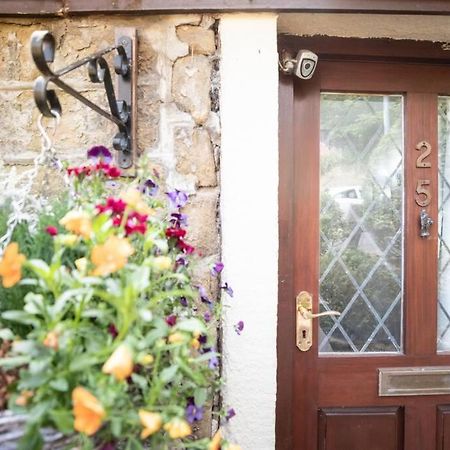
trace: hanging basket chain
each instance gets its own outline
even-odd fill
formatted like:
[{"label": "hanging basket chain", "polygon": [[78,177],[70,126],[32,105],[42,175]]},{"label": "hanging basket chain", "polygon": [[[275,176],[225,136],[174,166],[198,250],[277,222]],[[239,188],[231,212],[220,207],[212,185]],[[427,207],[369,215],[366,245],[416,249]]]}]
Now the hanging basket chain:
[{"label": "hanging basket chain", "polygon": [[[59,171],[63,172],[63,166],[61,162],[58,158],[55,150],[52,144],[52,140],[42,123],[43,115],[41,114],[38,119],[37,126],[41,136],[42,147],[40,152],[34,159],[32,168],[19,177],[19,181],[23,180],[23,186],[20,190],[20,195],[12,196],[11,207],[12,210],[8,218],[6,226],[6,231],[4,235],[0,237],[0,256],[2,256],[6,247],[10,242],[16,227],[23,213],[27,201],[29,200],[33,185],[38,175],[40,166],[54,167]],[[52,135],[53,137],[60,122],[60,114],[56,111],[52,111],[55,117]],[[70,182],[65,176],[64,178],[66,185]]]}]

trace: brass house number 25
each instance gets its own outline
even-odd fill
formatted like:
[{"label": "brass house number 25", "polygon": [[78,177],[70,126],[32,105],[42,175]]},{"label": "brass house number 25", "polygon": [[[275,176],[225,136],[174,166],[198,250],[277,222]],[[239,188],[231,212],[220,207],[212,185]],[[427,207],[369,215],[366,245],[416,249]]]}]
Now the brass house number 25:
[{"label": "brass house number 25", "polygon": [[[421,207],[426,207],[430,204],[432,196],[429,187],[431,181],[427,179],[418,179],[416,187],[416,196],[415,200],[417,204]],[[421,152],[416,161],[416,168],[431,168],[431,162],[425,160],[430,156],[432,148],[430,144],[425,141],[420,141],[416,146],[416,150]]]}]

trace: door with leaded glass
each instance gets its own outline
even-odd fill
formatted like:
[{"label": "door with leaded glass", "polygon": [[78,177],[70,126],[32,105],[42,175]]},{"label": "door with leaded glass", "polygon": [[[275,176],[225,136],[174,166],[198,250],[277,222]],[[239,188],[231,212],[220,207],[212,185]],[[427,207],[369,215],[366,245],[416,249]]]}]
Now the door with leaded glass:
[{"label": "door with leaded glass", "polygon": [[[312,81],[282,80],[281,96],[293,113],[290,118],[292,134],[281,138],[285,154],[281,155],[280,182],[288,185],[280,195],[281,216],[288,220],[281,228],[281,246],[290,246],[282,253],[293,267],[291,284],[296,295],[280,306],[280,342],[288,333],[295,351],[289,352],[291,376],[288,424],[278,425],[277,448],[295,450],[450,450],[450,68],[444,65],[404,64],[380,62],[333,61],[321,60]],[[290,381],[284,364],[278,380]]]}]

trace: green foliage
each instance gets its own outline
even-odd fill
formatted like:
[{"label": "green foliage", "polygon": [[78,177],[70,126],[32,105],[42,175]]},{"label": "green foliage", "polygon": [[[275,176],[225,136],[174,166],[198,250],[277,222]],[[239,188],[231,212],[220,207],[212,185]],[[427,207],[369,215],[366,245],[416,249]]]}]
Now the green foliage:
[{"label": "green foliage", "polygon": [[[20,367],[20,378],[11,395],[9,405],[12,410],[29,414],[28,435],[36,450],[41,448],[40,427],[49,426],[69,435],[75,433],[75,445],[84,450],[100,447],[110,441],[129,449],[182,447],[207,450],[211,439],[193,441],[186,408],[193,402],[200,410],[218,391],[221,385],[218,368],[218,355],[215,351],[215,321],[206,321],[203,315],[204,306],[200,306],[198,287],[193,285],[190,267],[196,263],[180,237],[167,236],[168,228],[174,229],[172,212],[162,199],[142,195],[136,188],[145,180],[136,180],[133,187],[123,188],[120,198],[111,197],[104,184],[105,176],[98,168],[92,168],[87,176],[83,172],[76,180],[76,195],[65,203],[66,207],[40,217],[38,231],[34,236],[23,224],[18,228],[14,237],[19,244],[19,251],[27,256],[22,268],[27,279],[6,292],[13,297],[3,306],[2,321],[19,325],[22,338],[14,340],[10,354],[0,361],[0,367]],[[60,234],[51,238],[41,231],[48,225],[57,225],[62,214]],[[219,319],[221,311],[220,303],[211,303],[211,313]],[[19,261],[20,255],[5,252],[3,260]],[[2,329],[0,337],[12,336],[8,329]],[[178,224],[174,230],[180,234],[186,232]],[[180,263],[180,259],[189,260],[189,265]],[[148,430],[147,438],[140,434]]]},{"label": "green foliage", "polygon": [[[67,212],[67,199],[53,200],[50,205],[47,211],[39,215],[35,230],[30,229],[29,223],[25,221],[17,223],[11,240],[18,243],[22,253],[28,258],[33,257],[49,262],[53,254],[53,246],[52,237],[45,231],[48,226],[58,224],[59,219]],[[23,300],[27,293],[31,291],[33,287],[25,284],[17,285],[7,289],[0,284],[0,313],[6,310],[12,309],[17,310],[23,307]],[[0,327],[3,326],[9,327],[16,335],[24,337],[29,328],[24,325],[2,319],[0,314]],[[11,209],[7,203],[0,210],[0,237],[6,232],[7,224]],[[24,274],[25,278],[31,273],[26,269]]]}]

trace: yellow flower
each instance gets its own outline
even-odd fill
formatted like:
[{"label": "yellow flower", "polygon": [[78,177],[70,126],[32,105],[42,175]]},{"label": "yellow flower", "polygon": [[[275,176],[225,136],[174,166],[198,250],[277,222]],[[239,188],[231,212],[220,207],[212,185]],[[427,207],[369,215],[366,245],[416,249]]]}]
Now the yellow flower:
[{"label": "yellow flower", "polygon": [[83,273],[87,271],[86,270],[88,262],[87,258],[83,257],[76,260],[75,261],[75,265],[78,270],[78,271]]},{"label": "yellow flower", "polygon": [[145,354],[147,355],[142,355],[139,359],[139,363],[145,366],[151,365],[154,361],[154,359],[153,355],[149,354]]},{"label": "yellow flower", "polygon": [[144,428],[141,433],[141,439],[146,439],[146,438],[160,430],[162,426],[162,418],[160,414],[156,413],[149,412],[141,409],[139,413],[140,420],[143,427]]},{"label": "yellow flower", "polygon": [[166,256],[157,256],[159,257],[155,257],[152,264],[154,268],[158,271],[162,271],[169,270],[172,266],[172,260],[170,257]]},{"label": "yellow flower", "polygon": [[59,345],[58,340],[58,333],[55,331],[50,331],[46,336],[43,342],[43,345],[54,350],[58,350]]},{"label": "yellow flower", "polygon": [[196,350],[198,350],[200,347],[200,343],[198,339],[195,338],[191,340],[191,347],[195,349]]},{"label": "yellow flower", "polygon": [[65,234],[63,235],[57,236],[58,241],[63,245],[70,247],[73,247],[76,243],[78,240],[78,236],[77,236],[74,234]]},{"label": "yellow flower", "polygon": [[164,425],[164,429],[169,433],[170,438],[175,439],[183,438],[193,433],[190,426],[185,420],[177,418],[171,419],[171,421]]},{"label": "yellow flower", "polygon": [[117,271],[126,265],[129,256],[133,255],[134,249],[126,238],[119,238],[115,236],[110,236],[103,245],[96,245],[92,251],[91,260],[96,267],[93,272],[93,275],[98,276],[105,276]]},{"label": "yellow flower", "polygon": [[169,335],[168,340],[169,343],[172,344],[182,343],[185,342],[186,338],[182,333],[176,332]]},{"label": "yellow flower", "polygon": [[31,398],[33,397],[34,393],[33,391],[27,390],[23,390],[20,395],[16,398],[15,403],[18,406],[22,406],[22,407],[26,406]]},{"label": "yellow flower", "polygon": [[69,231],[85,238],[89,238],[92,232],[92,224],[89,216],[86,212],[73,210],[67,213],[59,222],[62,225]]},{"label": "yellow flower", "polygon": [[101,426],[103,420],[106,415],[104,408],[97,398],[83,387],[77,387],[72,391],[73,413],[75,418],[74,425],[74,429],[79,432],[84,433],[89,436],[97,432]]},{"label": "yellow flower", "polygon": [[220,450],[222,438],[222,435],[220,430],[218,430],[215,434],[211,442],[208,446],[208,450]]},{"label": "yellow flower", "polygon": [[154,210],[148,206],[146,202],[144,201],[140,192],[136,189],[130,186],[128,189],[120,194],[120,198],[136,211],[141,214],[150,215],[154,215]]},{"label": "yellow flower", "polygon": [[104,364],[102,368],[102,372],[106,374],[112,374],[115,378],[119,380],[123,380],[129,377],[133,371],[133,359],[132,354],[128,346],[124,344],[122,344],[113,352],[109,358]]},{"label": "yellow flower", "polygon": [[26,259],[24,255],[19,253],[19,248],[18,244],[14,242],[9,244],[5,249],[3,257],[0,261],[0,274],[2,277],[2,283],[5,288],[12,287],[20,281],[22,273],[21,272],[22,266]]}]

